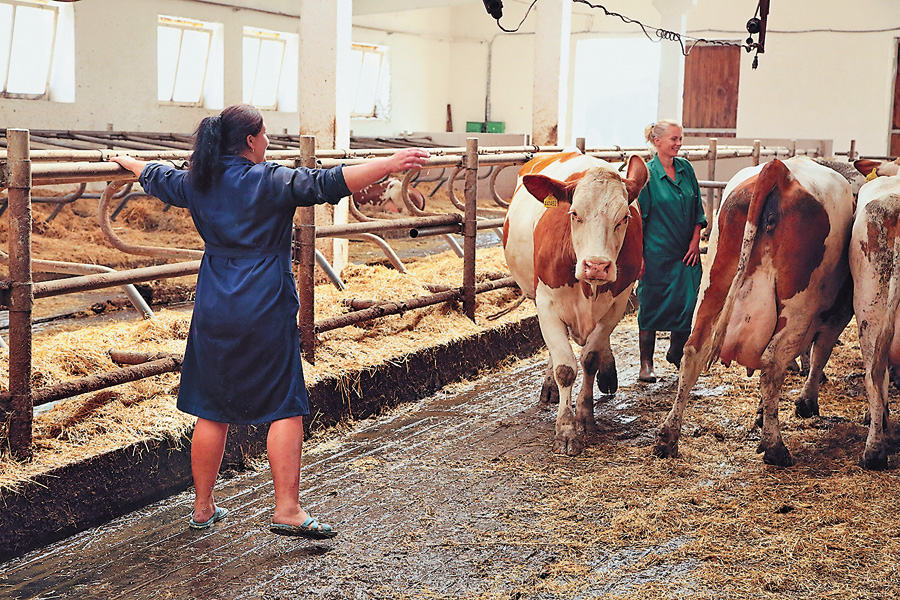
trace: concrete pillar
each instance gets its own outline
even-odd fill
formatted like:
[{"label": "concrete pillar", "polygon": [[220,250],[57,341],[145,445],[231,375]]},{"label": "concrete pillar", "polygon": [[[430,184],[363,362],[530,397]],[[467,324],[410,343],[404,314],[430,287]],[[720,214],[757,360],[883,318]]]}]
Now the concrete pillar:
[{"label": "concrete pillar", "polygon": [[[315,136],[318,149],[349,148],[350,126],[349,85],[346,69],[352,42],[352,0],[300,0],[299,81],[299,134]],[[347,263],[347,240],[319,241],[319,248],[338,273]],[[316,209],[316,225],[348,222],[347,200],[336,206],[321,206]]]},{"label": "concrete pillar", "polygon": [[534,48],[533,119],[532,130],[532,143],[540,145],[558,145],[565,137],[565,125],[567,121],[568,91],[572,4],[571,0],[544,0],[535,6],[535,16],[536,30]]},{"label": "concrete pillar", "polygon": [[[661,41],[660,46],[660,64],[658,110],[658,118],[670,118],[680,121],[682,120],[684,75],[684,57],[679,43],[674,41]],[[696,5],[697,0],[653,0],[654,7],[659,11],[661,18],[659,26],[664,29],[684,35],[687,27],[687,12]]]}]

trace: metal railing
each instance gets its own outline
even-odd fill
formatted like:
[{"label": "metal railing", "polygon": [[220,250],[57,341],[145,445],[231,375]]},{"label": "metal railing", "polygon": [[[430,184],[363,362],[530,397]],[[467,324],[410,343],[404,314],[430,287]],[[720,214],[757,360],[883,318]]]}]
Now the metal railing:
[{"label": "metal railing", "polygon": [[[563,147],[511,147],[479,148],[476,138],[469,139],[465,148],[430,148],[431,156],[423,169],[455,169],[454,173],[464,173],[464,201],[452,200],[461,213],[432,214],[419,210],[408,197],[409,175],[404,179],[403,199],[413,217],[316,226],[314,207],[299,207],[294,239],[294,258],[298,264],[298,291],[301,297],[299,322],[304,359],[313,364],[317,333],[417,308],[457,299],[467,317],[475,320],[475,294],[516,284],[507,276],[475,284],[476,234],[481,229],[500,227],[503,219],[478,219],[477,192],[479,166],[497,169],[522,164],[538,155],[562,151]],[[9,391],[0,395],[0,416],[8,422],[8,446],[17,457],[31,457],[33,408],[45,403],[180,369],[181,356],[142,355],[118,360],[131,366],[38,389],[32,387],[32,313],[34,299],[198,273],[200,260],[84,275],[36,283],[32,280],[31,235],[31,186],[69,183],[110,182],[100,199],[101,224],[112,244],[125,252],[172,258],[200,258],[202,251],[134,246],[117,239],[108,221],[115,193],[135,177],[107,159],[124,152],[107,150],[30,150],[29,131],[12,129],[7,130],[7,150],[0,153],[0,189],[8,189],[9,245],[9,280],[0,281],[0,304],[9,308]],[[314,322],[316,238],[364,236],[390,230],[406,231],[409,236],[459,234],[463,236],[463,286],[416,298],[370,304],[352,312]],[[328,167],[340,164],[352,164],[393,153],[396,149],[349,151],[316,150],[314,137],[302,136],[299,150],[280,150],[270,153],[270,159],[292,167]],[[684,147],[681,154],[690,160],[710,160],[710,173],[715,174],[715,161],[721,158],[751,157],[757,165],[762,157],[792,156],[797,148],[778,148],[718,146],[713,139],[708,147]],[[650,156],[645,148],[584,149],[583,138],[578,145],[585,153],[611,161],[623,161],[631,154]],[[127,153],[146,160],[169,160],[181,165],[191,154],[185,150],[141,151]],[[500,207],[506,205],[494,189],[496,178],[493,171],[489,182],[492,197]],[[725,184],[709,181],[703,187],[718,189]]]}]

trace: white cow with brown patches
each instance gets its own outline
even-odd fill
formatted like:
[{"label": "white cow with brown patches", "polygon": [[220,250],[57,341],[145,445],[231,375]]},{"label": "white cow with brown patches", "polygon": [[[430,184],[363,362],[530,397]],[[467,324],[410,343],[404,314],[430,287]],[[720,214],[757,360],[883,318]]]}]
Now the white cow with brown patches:
[{"label": "white cow with brown patches", "polygon": [[861,188],[850,244],[850,267],[854,284],[853,302],[859,333],[860,349],[863,357],[866,389],[869,405],[869,429],[861,464],[868,469],[882,469],[887,467],[888,396],[889,370],[900,366],[900,336],[896,335],[900,318],[900,217],[900,177],[895,176],[900,168],[900,159],[895,162],[860,160],[855,163],[859,171],[874,178]]},{"label": "white cow with brown patches", "polygon": [[[603,161],[576,151],[532,159],[520,169],[518,186],[510,204],[504,226],[504,250],[510,271],[525,295],[535,300],[542,334],[550,354],[550,364],[540,397],[546,400],[558,395],[558,409],[554,450],[559,453],[578,455],[583,449],[582,433],[597,431],[593,411],[593,387],[595,379],[601,392],[614,394],[618,384],[615,363],[609,343],[610,334],[623,315],[634,284],[642,269],[642,226],[639,207],[634,203],[649,174],[641,157],[630,158],[626,179],[622,178],[614,167]],[[585,376],[574,415],[571,408],[571,393],[576,379],[577,365],[569,337],[583,347],[581,362]]]},{"label": "white cow with brown patches", "polygon": [[742,170],[730,181],[723,194],[724,201],[712,231],[692,329],[680,367],[678,390],[673,407],[661,426],[653,453],[662,457],[676,457],[686,400],[701,371],[719,358],[727,365],[734,361],[750,370],[760,369],[761,440],[758,449],[765,463],[788,467],[794,460],[783,442],[778,417],[779,398],[787,365],[812,343],[810,373],[795,406],[798,416],[818,414],[818,392],[822,370],[841,332],[851,318],[849,273],[847,255],[854,203],[848,182],[834,171],[802,156],[784,161],[774,160],[763,165]]}]

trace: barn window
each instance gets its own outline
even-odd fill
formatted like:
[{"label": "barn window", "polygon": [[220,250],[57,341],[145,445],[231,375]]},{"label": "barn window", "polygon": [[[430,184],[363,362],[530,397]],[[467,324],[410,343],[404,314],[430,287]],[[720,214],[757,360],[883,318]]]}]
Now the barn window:
[{"label": "barn window", "polygon": [[162,102],[216,108],[220,108],[222,103],[222,60],[223,56],[221,24],[203,22],[190,19],[159,15],[158,20],[158,99]]},{"label": "barn window", "polygon": [[387,118],[389,102],[389,70],[387,56],[387,49],[383,47],[361,44],[353,44],[351,49],[350,68],[350,80],[354,86],[351,92],[351,118]]},{"label": "barn window", "polygon": [[0,96],[8,98],[45,99],[62,102],[74,102],[74,42],[73,9],[69,6],[44,0],[0,1]]},{"label": "barn window", "polygon": [[297,87],[299,36],[286,33],[247,27],[243,29],[243,102],[254,104],[257,108],[291,112],[297,110]]}]

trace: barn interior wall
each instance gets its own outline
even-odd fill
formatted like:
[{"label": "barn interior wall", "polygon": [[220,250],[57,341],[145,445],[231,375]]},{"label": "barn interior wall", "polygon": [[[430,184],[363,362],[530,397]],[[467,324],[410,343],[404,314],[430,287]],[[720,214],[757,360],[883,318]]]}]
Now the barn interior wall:
[{"label": "barn interior wall", "polygon": [[445,26],[451,16],[448,8],[424,11],[407,11],[390,15],[376,15],[354,19],[353,41],[389,47],[391,80],[389,115],[385,118],[351,119],[351,129],[355,136],[391,136],[413,131],[443,131],[446,126],[446,107],[454,79],[449,75],[453,41]]},{"label": "barn interior wall", "polygon": [[[751,70],[752,54],[742,54],[738,107],[737,133],[738,137],[833,138],[835,151],[846,151],[852,138],[862,154],[882,154],[888,149],[896,58],[900,5],[896,0],[862,0],[851,5],[840,0],[789,2],[772,1],[766,53],[760,56],[759,69]],[[40,129],[93,129],[190,131],[202,117],[217,111],[204,108],[160,105],[156,96],[156,18],[161,13],[223,23],[225,48],[223,104],[241,102],[241,28],[246,25],[298,34],[297,3],[291,0],[241,0],[214,2],[191,0],[124,0],[108,1],[94,0],[75,3],[75,102],[0,99],[1,126]],[[467,121],[483,121],[487,102],[491,121],[504,121],[506,132],[530,134],[532,125],[534,12],[516,34],[504,34],[478,0],[469,3],[391,13],[354,15],[353,40],[389,45],[392,82],[390,115],[388,119],[352,120],[350,127],[356,135],[389,136],[408,131],[445,131],[449,103],[455,132],[464,131]],[[697,0],[687,13],[688,35],[739,40],[747,37],[743,26],[756,9],[757,0]],[[573,9],[572,55],[577,40],[593,36],[645,38],[637,27],[580,6]],[[655,27],[660,17],[651,0],[609,0],[605,6]],[[266,111],[267,124],[271,131],[297,133],[299,126],[298,113]],[[515,29],[528,5],[507,1],[501,24]],[[874,30],[869,33],[846,33],[850,30]]]},{"label": "barn interior wall", "polygon": [[[295,2],[280,0],[261,2],[242,1],[241,6],[265,6],[265,12],[210,3],[181,0],[118,0],[114,3],[94,1],[75,3],[75,97],[72,103],[19,99],[0,99],[0,114],[5,128],[106,130],[110,126],[117,130],[191,132],[202,117],[219,111],[198,107],[161,105],[157,99],[157,19],[159,14],[190,18],[224,24],[224,85],[222,102],[226,105],[242,102],[241,45],[244,25],[292,33],[299,33]],[[265,117],[269,131],[297,133],[299,126],[296,113],[267,111]]]},{"label": "barn interior wall", "polygon": [[[739,137],[833,138],[835,152],[848,151],[851,139],[857,140],[857,151],[866,154],[884,154],[888,149],[898,30],[888,30],[900,27],[900,4],[893,0],[863,0],[852,4],[838,0],[818,0],[814,2],[783,2],[777,0],[771,3],[765,54],[760,55],[758,69],[752,70],[752,55],[745,54],[741,64],[737,132]],[[716,0],[699,0],[697,7],[688,14],[688,28],[694,35],[726,37],[723,33],[703,31],[707,29],[731,29],[736,32],[727,37],[738,40],[748,37],[742,26],[756,9],[756,0],[723,3]],[[814,30],[841,30],[837,32],[811,32]]]}]

